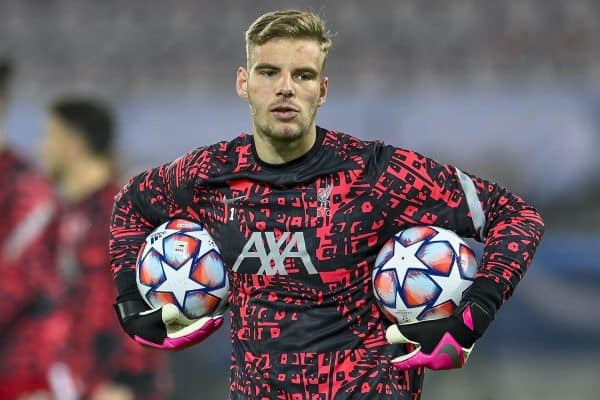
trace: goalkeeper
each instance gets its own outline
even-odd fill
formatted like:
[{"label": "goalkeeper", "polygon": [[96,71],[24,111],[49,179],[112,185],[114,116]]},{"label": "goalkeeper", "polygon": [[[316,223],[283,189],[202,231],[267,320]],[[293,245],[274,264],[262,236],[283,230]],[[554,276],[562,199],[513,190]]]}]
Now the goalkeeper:
[{"label": "goalkeeper", "polygon": [[[249,104],[253,133],[194,150],[178,159],[133,177],[116,197],[111,224],[110,252],[117,292],[116,308],[124,329],[139,343],[166,349],[180,349],[200,341],[220,327],[223,316],[208,317],[180,330],[168,322],[180,320],[171,306],[149,311],[137,292],[134,267],[137,253],[146,236],[158,225],[171,218],[183,218],[204,223],[223,253],[229,272],[232,355],[229,386],[231,399],[293,398],[344,399],[419,399],[425,368],[451,368],[463,366],[473,345],[488,327],[500,305],[510,297],[530,263],[543,232],[543,220],[533,206],[501,186],[406,149],[371,142],[315,125],[316,110],[325,104],[329,82],[323,71],[331,41],[322,20],[311,12],[279,11],[260,16],[246,31],[247,64],[237,69],[236,91]],[[481,269],[454,316],[439,321],[389,327],[373,296],[370,273],[379,249],[395,232],[408,227],[425,224],[436,225],[485,242]]]}]

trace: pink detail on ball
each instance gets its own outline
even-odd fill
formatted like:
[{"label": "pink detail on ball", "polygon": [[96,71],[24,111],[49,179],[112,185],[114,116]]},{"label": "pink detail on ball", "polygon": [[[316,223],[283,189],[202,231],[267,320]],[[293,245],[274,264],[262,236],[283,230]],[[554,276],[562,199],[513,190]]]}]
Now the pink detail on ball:
[{"label": "pink detail on ball", "polygon": [[412,227],[402,232],[399,238],[399,242],[405,247],[407,247],[415,243],[423,241],[431,238],[437,235],[437,231],[431,227],[427,226],[415,226],[417,227]]},{"label": "pink detail on ball", "polygon": [[455,259],[455,255],[454,251],[448,242],[431,242],[423,245],[419,250],[416,255],[426,266],[437,272],[447,275],[449,274]]}]

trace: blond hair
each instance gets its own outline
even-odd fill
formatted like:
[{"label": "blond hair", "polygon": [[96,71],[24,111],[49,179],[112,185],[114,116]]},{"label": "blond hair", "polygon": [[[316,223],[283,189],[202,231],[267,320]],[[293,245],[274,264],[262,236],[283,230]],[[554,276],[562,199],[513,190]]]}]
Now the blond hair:
[{"label": "blond hair", "polygon": [[272,39],[279,38],[302,39],[312,39],[317,41],[326,58],[328,51],[331,46],[331,36],[329,32],[326,28],[323,19],[314,13],[296,10],[280,10],[267,13],[262,15],[253,22],[245,33],[247,62],[250,63],[250,54],[253,47],[263,44]]}]

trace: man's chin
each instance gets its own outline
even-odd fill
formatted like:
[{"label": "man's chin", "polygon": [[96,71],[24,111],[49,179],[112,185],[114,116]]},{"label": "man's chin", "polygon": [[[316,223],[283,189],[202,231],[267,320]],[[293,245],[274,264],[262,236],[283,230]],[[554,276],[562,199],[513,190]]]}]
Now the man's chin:
[{"label": "man's chin", "polygon": [[306,132],[303,131],[297,124],[293,123],[288,123],[282,124],[280,123],[265,132],[266,136],[279,140],[296,140],[304,136]]}]

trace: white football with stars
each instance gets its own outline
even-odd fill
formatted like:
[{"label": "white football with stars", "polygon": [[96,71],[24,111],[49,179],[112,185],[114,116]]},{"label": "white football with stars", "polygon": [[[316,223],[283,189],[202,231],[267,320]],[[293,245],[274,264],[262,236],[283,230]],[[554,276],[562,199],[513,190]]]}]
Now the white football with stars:
[{"label": "white football with stars", "polygon": [[407,323],[446,317],[452,314],[460,302],[464,291],[470,286],[478,269],[478,261],[473,251],[462,238],[452,231],[433,226],[415,226],[403,230],[394,235],[379,251],[372,275],[374,293],[378,303],[383,312],[392,322]]},{"label": "white football with stars", "polygon": [[167,303],[175,304],[188,319],[195,319],[218,312],[226,306],[229,289],[226,267],[220,251],[211,236],[201,224],[181,219],[173,219],[162,224],[147,236],[139,252],[136,264],[136,282],[141,295],[151,308],[157,308]]}]

